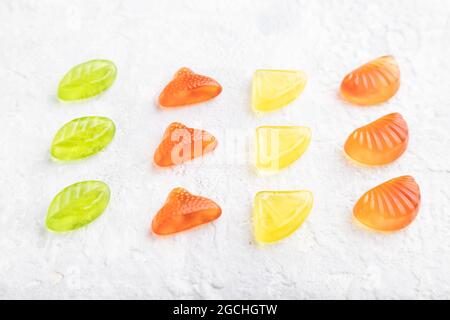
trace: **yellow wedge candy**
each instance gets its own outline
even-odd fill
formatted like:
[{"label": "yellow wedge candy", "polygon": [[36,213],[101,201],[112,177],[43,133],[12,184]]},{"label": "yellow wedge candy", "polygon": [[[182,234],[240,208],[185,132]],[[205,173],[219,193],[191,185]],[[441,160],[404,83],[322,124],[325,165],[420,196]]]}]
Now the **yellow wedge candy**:
[{"label": "yellow wedge candy", "polygon": [[257,242],[264,243],[269,243],[278,241],[289,236],[299,228],[305,220],[312,209],[313,203],[313,195],[310,191],[304,190],[298,191],[262,191],[257,193],[254,200],[253,218],[254,228],[254,235]]},{"label": "yellow wedge candy", "polygon": [[256,129],[256,166],[258,170],[276,172],[288,166],[298,159],[305,152],[309,145],[311,140],[311,131],[309,128],[300,126],[261,126]]},{"label": "yellow wedge candy", "polygon": [[307,82],[307,77],[305,73],[301,71],[291,70],[258,70],[254,72],[252,91],[252,103],[253,109],[257,112],[266,112],[275,110],[285,106],[297,98],[304,89]]}]

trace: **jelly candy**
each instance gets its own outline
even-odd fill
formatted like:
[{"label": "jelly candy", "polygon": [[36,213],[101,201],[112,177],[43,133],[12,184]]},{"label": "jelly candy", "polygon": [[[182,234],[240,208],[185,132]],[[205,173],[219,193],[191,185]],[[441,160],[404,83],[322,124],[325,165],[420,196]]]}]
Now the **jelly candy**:
[{"label": "jelly candy", "polygon": [[92,155],[98,152],[107,146],[113,138],[115,133],[115,125],[111,119],[105,117],[89,116],[72,120],[59,129],[54,138],[50,150],[53,157],[60,160],[75,160],[84,158]]},{"label": "jelly candy", "polygon": [[158,166],[165,167],[180,164],[184,162],[201,156],[206,153],[213,151],[217,145],[217,141],[214,136],[204,130],[189,128],[182,124],[175,121],[168,126],[164,134],[162,141],[155,152],[154,157],[154,161]]},{"label": "jelly candy", "polygon": [[49,207],[46,219],[46,225],[49,230],[57,232],[61,232],[74,230],[84,226],[90,223],[101,215],[108,205],[110,197],[110,189],[104,182],[98,181],[83,181],[71,185],[65,188],[54,197]]},{"label": "jelly candy", "polygon": [[421,196],[419,187],[413,177],[409,176],[401,176],[385,182],[366,192],[358,201],[354,207],[353,212],[355,218],[367,227],[380,231],[395,231],[403,228],[410,224],[416,216],[419,209]]},{"label": "jelly candy", "polygon": [[288,104],[297,98],[304,89],[307,81],[307,77],[305,73],[301,71],[289,70],[257,70],[254,74],[253,78],[252,93],[252,103],[253,109],[257,112],[264,112],[276,110]]},{"label": "jelly candy", "polygon": [[115,81],[117,73],[117,69],[113,62],[106,60],[91,60],[73,67],[63,78],[59,83],[58,92],[58,98],[64,101],[71,101],[89,98],[95,96],[109,88]]},{"label": "jelly candy", "polygon": [[267,171],[277,171],[288,166],[299,158],[305,151],[309,145],[311,138],[311,131],[308,127],[294,126],[261,126],[256,129],[256,165],[257,169]]},{"label": "jelly candy", "polygon": [[175,188],[170,193],[165,203],[152,220],[152,230],[155,234],[162,235],[167,235],[172,234],[192,228],[212,221],[220,217],[221,213],[221,209],[216,203],[209,199],[204,197],[193,195],[183,188]]},{"label": "jelly candy", "polygon": [[348,138],[344,146],[345,152],[354,160],[360,163],[368,165],[383,165],[392,162],[401,156],[407,148],[409,135],[407,123],[399,113],[393,113],[384,116],[352,132]]},{"label": "jelly candy", "polygon": [[382,56],[365,64],[347,75],[343,80],[340,87],[343,98],[354,104],[363,105],[371,105],[385,102],[395,95],[400,85],[400,70],[396,61],[392,56]]},{"label": "jelly candy", "polygon": [[254,226],[254,235],[256,240],[261,243],[268,243],[275,242],[287,237],[299,228],[307,217],[311,210],[313,205],[313,196],[310,191],[303,190],[299,191],[262,191],[257,193],[254,200],[253,218]]},{"label": "jelly candy", "polygon": [[209,100],[217,96],[221,93],[222,89],[221,85],[212,78],[194,73],[193,71],[187,68],[181,68],[175,75],[170,83],[163,90],[159,97],[159,104],[163,107],[176,107],[199,103]]}]

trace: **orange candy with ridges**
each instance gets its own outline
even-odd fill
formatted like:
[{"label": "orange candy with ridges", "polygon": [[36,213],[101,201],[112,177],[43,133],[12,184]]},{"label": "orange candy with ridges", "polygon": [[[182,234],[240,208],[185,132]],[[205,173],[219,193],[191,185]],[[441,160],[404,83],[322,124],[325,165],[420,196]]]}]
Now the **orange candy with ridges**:
[{"label": "orange candy with ridges", "polygon": [[212,221],[220,217],[222,210],[214,201],[204,197],[191,194],[185,188],[175,188],[170,193],[165,203],[152,220],[152,232],[158,235],[167,235],[190,229],[195,227]]},{"label": "orange candy with ridges", "polygon": [[221,85],[215,80],[206,76],[197,74],[187,68],[181,68],[174,76],[172,80],[164,89],[159,97],[159,104],[163,107],[176,107],[194,104],[209,100],[215,97],[221,93],[222,89]]},{"label": "orange candy with ridges", "polygon": [[399,88],[400,84],[400,70],[396,61],[392,56],[382,56],[365,64],[348,74],[342,81],[340,89],[342,97],[349,102],[360,105],[371,105],[385,102],[395,95]]},{"label": "orange candy with ridges", "polygon": [[350,134],[344,146],[345,152],[354,160],[362,164],[369,165],[383,165],[392,162],[401,156],[407,148],[409,137],[409,133],[407,123],[399,113],[393,113],[382,117],[364,126],[357,129]]},{"label": "orange candy with ridges", "polygon": [[410,224],[416,216],[420,206],[421,198],[419,186],[412,176],[402,176],[390,180],[383,183],[365,193],[358,201],[354,207],[353,212],[355,218],[364,225],[372,229],[379,231],[395,231],[403,228]]},{"label": "orange candy with ridges", "polygon": [[206,131],[187,127],[181,123],[175,122],[168,126],[164,134],[162,141],[155,152],[154,157],[154,162],[161,167],[167,167],[183,163],[212,151],[216,148],[217,144],[215,137]]}]

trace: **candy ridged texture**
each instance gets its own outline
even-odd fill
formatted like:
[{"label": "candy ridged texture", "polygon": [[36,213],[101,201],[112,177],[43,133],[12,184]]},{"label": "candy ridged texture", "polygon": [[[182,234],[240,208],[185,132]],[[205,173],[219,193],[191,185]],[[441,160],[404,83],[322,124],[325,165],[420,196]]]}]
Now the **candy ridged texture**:
[{"label": "candy ridged texture", "polygon": [[115,81],[117,73],[117,69],[113,62],[106,60],[92,60],[73,67],[63,78],[59,83],[58,92],[58,98],[64,101],[72,101],[85,99],[93,97],[108,89]]},{"label": "candy ridged texture", "polygon": [[387,164],[395,160],[401,156],[407,148],[409,137],[409,130],[406,122],[399,113],[393,113],[382,117],[364,126],[357,129],[350,134],[344,146],[345,152],[354,160],[360,163],[368,165],[382,165]]},{"label": "candy ridged texture", "polygon": [[195,227],[212,221],[220,217],[222,210],[214,201],[204,197],[193,195],[183,188],[175,188],[170,193],[164,205],[155,216],[152,222],[152,230],[155,234],[162,235],[167,235],[190,229]]},{"label": "candy ridged texture", "polygon": [[99,217],[104,211],[109,203],[110,195],[110,189],[106,184],[100,181],[84,181],[68,186],[55,196],[49,207],[46,219],[46,225],[48,229],[57,232],[61,232],[75,230],[88,224]]},{"label": "candy ridged texture", "polygon": [[268,243],[275,242],[287,237],[297,230],[302,224],[309,214],[313,205],[313,196],[310,191],[303,190],[299,191],[263,191],[256,194],[254,201],[253,217],[254,231],[254,235],[257,242],[264,243]]},{"label": "candy ridged texture", "polygon": [[166,167],[176,165],[194,159],[214,150],[217,145],[217,141],[214,136],[206,131],[187,127],[181,123],[175,122],[168,126],[164,134],[162,141],[156,150],[154,156],[154,162],[161,167]]},{"label": "candy ridged texture", "polygon": [[87,116],[89,117],[77,118],[67,123],[59,129],[54,138],[50,150],[53,157],[59,160],[78,160],[93,155],[106,147],[111,141],[115,134],[115,125],[109,118],[93,116]]},{"label": "candy ridged texture", "polygon": [[343,80],[341,84],[341,94],[344,99],[352,103],[360,105],[371,105],[385,102],[395,95],[399,88],[400,84],[400,70],[396,61],[392,56],[383,56],[367,63],[348,74]]},{"label": "candy ridged texture", "polygon": [[390,180],[381,184],[365,193],[358,201],[354,207],[353,213],[355,218],[364,225],[372,229],[380,231],[395,231],[403,228],[410,224],[416,216],[420,206],[421,198],[419,186],[412,176],[402,176]]},{"label": "candy ridged texture", "polygon": [[256,129],[256,165],[257,169],[265,171],[278,171],[288,166],[301,157],[308,147],[311,140],[311,131],[308,127],[294,126],[261,126]]},{"label": "candy ridged texture", "polygon": [[194,104],[207,101],[215,97],[221,93],[222,89],[221,85],[215,80],[209,77],[197,74],[187,68],[181,68],[175,75],[171,82],[164,88],[159,97],[159,104],[163,107],[176,107]]},{"label": "candy ridged texture", "polygon": [[252,88],[252,105],[255,112],[266,112],[275,110],[283,107],[290,103],[294,100],[301,94],[305,87],[307,82],[307,77],[305,73],[301,71],[291,70],[258,70],[254,72]]}]

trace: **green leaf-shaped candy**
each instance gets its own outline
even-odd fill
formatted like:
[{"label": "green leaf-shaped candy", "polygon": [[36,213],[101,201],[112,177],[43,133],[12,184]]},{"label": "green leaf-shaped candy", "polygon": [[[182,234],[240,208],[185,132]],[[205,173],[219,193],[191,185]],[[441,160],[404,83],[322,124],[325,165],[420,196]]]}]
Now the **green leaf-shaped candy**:
[{"label": "green leaf-shaped candy", "polygon": [[115,126],[113,121],[109,118],[96,116],[88,116],[86,117],[78,118],[66,123],[63,127],[59,129],[54,138],[50,149],[51,155],[55,158],[61,160],[78,160],[92,155],[98,152],[107,146],[113,138],[115,133]]},{"label": "green leaf-shaped candy", "polygon": [[104,182],[98,181],[83,181],[71,185],[65,188],[54,197],[49,207],[46,219],[46,226],[49,230],[57,232],[62,232],[74,230],[84,226],[88,224],[100,216],[104,211],[109,203],[110,195],[110,189]]},{"label": "green leaf-shaped candy", "polygon": [[89,98],[95,96],[109,88],[115,80],[117,73],[117,69],[113,62],[106,60],[91,60],[78,65],[74,67],[68,72],[65,75],[59,84],[58,91],[58,98],[65,101],[71,101]]}]

